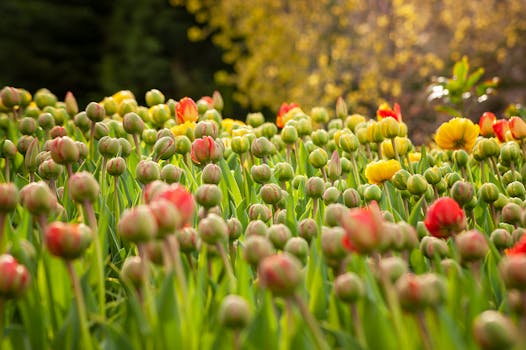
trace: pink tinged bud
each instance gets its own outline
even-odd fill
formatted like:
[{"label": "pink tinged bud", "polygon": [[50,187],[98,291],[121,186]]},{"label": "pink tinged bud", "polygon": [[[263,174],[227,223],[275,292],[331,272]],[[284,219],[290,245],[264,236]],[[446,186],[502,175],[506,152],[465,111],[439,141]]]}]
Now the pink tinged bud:
[{"label": "pink tinged bud", "polygon": [[252,266],[256,268],[265,257],[271,256],[274,252],[273,246],[269,240],[262,236],[254,235],[247,238],[244,243],[243,254],[244,260]]},{"label": "pink tinged bud", "polygon": [[512,321],[497,311],[493,310],[487,310],[476,317],[473,323],[473,333],[476,341],[480,348],[484,350],[510,349],[513,348],[519,337],[516,327]]},{"label": "pink tinged bud", "polygon": [[125,210],[120,219],[118,225],[118,231],[121,237],[125,240],[136,243],[139,243],[148,241],[156,236],[158,231],[158,226],[155,217],[148,206],[144,205],[139,205],[139,206]]},{"label": "pink tinged bud", "polygon": [[181,250],[181,251],[185,253],[190,253],[198,250],[200,246],[200,242],[199,236],[197,232],[194,228],[190,227],[185,227],[175,233]]},{"label": "pink tinged bud", "polygon": [[224,327],[237,330],[245,328],[248,324],[250,320],[251,316],[250,308],[248,302],[243,298],[239,296],[235,295],[227,295],[223,301],[219,310],[219,318],[220,322]]},{"label": "pink tinged bud", "polygon": [[207,209],[215,206],[220,205],[222,198],[222,193],[220,189],[217,185],[205,184],[200,186],[199,186],[195,193],[195,198],[198,204],[202,206]]},{"label": "pink tinged bud", "polygon": [[18,189],[14,183],[2,183],[0,186],[0,213],[4,214],[15,210],[18,204],[19,200],[19,193]]},{"label": "pink tinged bud", "polygon": [[127,257],[122,266],[121,273],[121,278],[132,285],[137,288],[141,287],[145,280],[144,268],[142,259],[138,256],[131,256]]},{"label": "pink tinged bud", "polygon": [[45,233],[45,240],[46,246],[52,255],[68,260],[72,260],[80,257],[88,247],[92,239],[92,232],[90,228],[83,224],[69,224],[61,222],[54,222],[47,226]]},{"label": "pink tinged bud", "polygon": [[526,291],[526,254],[519,254],[515,255],[509,255],[503,258],[499,264],[499,268],[501,276],[507,288],[510,289],[514,288],[522,291]]},{"label": "pink tinged bud", "polygon": [[489,250],[489,246],[484,235],[480,232],[476,230],[471,230],[466,232],[462,233],[456,237],[456,244],[461,257],[462,262],[468,263],[470,262],[482,260],[487,254]]},{"label": "pink tinged bud", "polygon": [[219,161],[221,158],[223,153],[220,147],[216,143],[213,138],[209,136],[205,136],[201,138],[194,140],[191,146],[191,158],[194,163],[199,164],[213,163]]},{"label": "pink tinged bud", "polygon": [[97,181],[92,174],[86,171],[81,171],[83,172],[75,173],[69,180],[69,192],[70,196],[75,202],[80,203],[88,202],[93,203],[98,199],[99,195],[99,185]]},{"label": "pink tinged bud", "polygon": [[57,199],[45,182],[40,181],[31,183],[23,187],[20,192],[20,199],[21,203],[32,215],[37,216],[43,215],[47,216],[57,209]]},{"label": "pink tinged bud", "polygon": [[29,286],[31,278],[29,272],[26,267],[20,264],[9,254],[0,255],[0,297],[8,299],[19,297],[21,295],[26,291]]},{"label": "pink tinged bud", "polygon": [[136,170],[136,174],[137,180],[143,184],[147,184],[156,180],[160,179],[160,173],[161,169],[158,163],[151,160],[141,160],[137,165]]},{"label": "pink tinged bud", "polygon": [[267,233],[268,238],[276,249],[283,250],[287,242],[292,236],[290,229],[286,225],[282,224],[274,224],[268,228]]},{"label": "pink tinged bud", "polygon": [[299,232],[299,236],[303,238],[308,242],[310,243],[313,238],[317,236],[318,232],[318,226],[315,220],[310,218],[306,218],[299,222],[298,230]]},{"label": "pink tinged bud", "polygon": [[168,200],[164,199],[159,199],[149,204],[149,207],[156,221],[158,228],[158,233],[157,235],[161,238],[168,234],[174,233],[181,225],[181,217],[178,211]]},{"label": "pink tinged bud", "polygon": [[64,102],[65,102],[65,104],[66,110],[70,117],[72,117],[78,113],[79,111],[78,105],[76,99],[71,91],[68,91],[66,94]]},{"label": "pink tinged bud", "polygon": [[100,104],[95,102],[90,102],[87,106],[85,112],[86,110],[87,117],[93,122],[99,122],[103,120],[105,116],[105,111],[104,107]]},{"label": "pink tinged bud", "polygon": [[206,243],[213,245],[217,243],[223,242],[227,240],[228,236],[228,227],[226,223],[223,218],[215,214],[209,214],[208,216],[200,221],[198,227],[199,234],[201,239]]},{"label": "pink tinged bud", "polygon": [[334,282],[334,292],[338,299],[344,302],[349,304],[354,303],[363,297],[365,293],[364,283],[357,274],[351,272],[347,272],[338,276]]},{"label": "pink tinged bud", "polygon": [[58,164],[64,165],[73,163],[78,161],[79,157],[79,150],[75,142],[70,138],[66,136],[62,137],[58,137],[49,142],[49,150],[51,154],[52,159]]},{"label": "pink tinged bud", "polygon": [[329,265],[335,267],[339,265],[342,259],[346,257],[348,253],[345,249],[349,247],[344,242],[346,235],[345,231],[340,227],[326,228],[324,227],[322,231],[321,238],[321,246],[323,254],[327,261]]},{"label": "pink tinged bud", "polygon": [[356,208],[350,209],[347,215],[343,216],[341,224],[345,231],[346,235],[346,242],[351,244],[350,245],[346,245],[349,250],[361,253],[368,253],[378,248],[382,239],[381,235],[383,220],[378,205],[373,201],[368,208]]},{"label": "pink tinged bud", "polygon": [[302,282],[303,278],[303,275],[301,271],[301,266],[297,259],[285,253],[286,254],[278,254],[270,256],[264,259],[259,266],[258,271],[259,279],[262,287],[268,289],[276,296],[288,297],[293,295]]}]

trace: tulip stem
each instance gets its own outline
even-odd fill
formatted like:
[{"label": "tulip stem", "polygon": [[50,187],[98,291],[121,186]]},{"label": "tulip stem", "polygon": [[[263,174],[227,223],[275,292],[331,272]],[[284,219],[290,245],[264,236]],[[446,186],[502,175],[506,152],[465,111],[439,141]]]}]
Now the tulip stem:
[{"label": "tulip stem", "polygon": [[183,296],[183,300],[187,300],[186,295],[187,297],[187,285],[180,254],[180,250],[179,243],[176,236],[173,234],[167,236],[165,240],[168,244],[172,259],[172,264],[175,270],[176,276],[178,280]]},{"label": "tulip stem", "polygon": [[141,154],[140,145],[139,141],[138,134],[133,134],[133,139],[135,147],[135,150],[138,157],[138,160],[141,160]]},{"label": "tulip stem", "polygon": [[10,160],[7,158],[5,158],[5,179],[8,184],[10,181]]},{"label": "tulip stem", "polygon": [[362,348],[366,349],[367,347],[367,341],[365,335],[360,317],[359,317],[356,303],[351,303],[350,305],[350,309],[351,317],[355,332],[355,335],[358,341]]},{"label": "tulip stem", "polygon": [[92,231],[92,236],[95,252],[95,266],[97,274],[98,300],[100,312],[103,318],[105,314],[105,287],[104,270],[103,261],[102,248],[98,233],[98,226],[97,221],[92,203],[88,201],[84,201],[83,206],[87,217],[88,225]]},{"label": "tulip stem", "polygon": [[353,152],[351,156],[351,162],[353,173],[355,180],[355,186],[358,187],[361,185],[361,181],[360,178],[356,161],[356,156],[354,152]]},{"label": "tulip stem", "polygon": [[395,140],[395,138],[390,138],[393,149],[395,157],[395,158],[400,164],[403,169],[405,169],[405,164],[401,162],[401,160],[398,152],[397,147]]},{"label": "tulip stem", "polygon": [[4,237],[3,239],[4,235],[6,222],[6,213],[0,213],[0,253],[3,252],[4,244],[3,245]]},{"label": "tulip stem", "polygon": [[419,332],[424,346],[424,349],[428,350],[432,350],[433,348],[430,337],[428,328],[426,324],[424,311],[420,311],[415,315],[418,327]]},{"label": "tulip stem", "polygon": [[65,263],[70,277],[74,292],[75,299],[77,307],[81,336],[83,339],[83,346],[88,349],[93,349],[91,342],[87,319],[87,314],[85,306],[84,299],[79,279],[77,275],[72,262],[68,260]]},{"label": "tulip stem", "polygon": [[486,172],[485,165],[486,165],[484,161],[482,160],[481,162],[480,160],[481,177],[481,183],[485,183],[486,181]]},{"label": "tulip stem", "polygon": [[297,305],[314,338],[314,340],[318,349],[330,349],[330,347],[327,343],[321,330],[315,319],[308,309],[308,308],[304,301],[298,294],[294,294],[293,299]]},{"label": "tulip stem", "polygon": [[216,246],[225,266],[226,271],[229,279],[230,287],[229,285],[230,289],[231,292],[235,292],[236,288],[236,278],[233,271],[232,266],[229,260],[225,250],[221,242],[216,242]]}]

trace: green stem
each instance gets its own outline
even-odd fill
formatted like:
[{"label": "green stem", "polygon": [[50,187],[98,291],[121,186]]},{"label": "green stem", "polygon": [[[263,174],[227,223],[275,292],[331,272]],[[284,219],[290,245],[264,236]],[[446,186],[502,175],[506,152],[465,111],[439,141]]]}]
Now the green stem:
[{"label": "green stem", "polygon": [[367,342],[364,331],[362,323],[360,317],[359,317],[356,303],[351,303],[350,306],[350,310],[352,321],[357,339],[362,348],[367,349]]},{"label": "green stem", "polygon": [[429,331],[427,327],[425,319],[425,315],[423,311],[419,311],[415,316],[417,321],[418,328],[424,347],[424,349],[429,350],[433,350],[433,346],[432,345],[430,336]]},{"label": "green stem", "polygon": [[361,185],[361,181],[360,176],[358,170],[355,153],[353,151],[353,154],[351,156],[351,161],[352,169],[355,180],[355,186],[358,187]]},{"label": "green stem", "polygon": [[93,348],[89,331],[87,319],[87,314],[82,291],[79,279],[74,268],[72,261],[67,261],[65,262],[71,281],[73,288],[77,309],[79,320],[81,336],[83,340],[81,345],[86,349],[91,349]]},{"label": "green stem", "polygon": [[91,202],[85,201],[83,204],[89,227],[91,228],[93,237],[93,241],[95,252],[95,261],[94,265],[96,270],[97,276],[98,299],[99,309],[100,313],[103,318],[105,317],[105,290],[104,267],[101,241],[98,234],[98,225],[93,206]]},{"label": "green stem", "polygon": [[4,329],[4,308],[5,300],[2,298],[0,298],[0,348],[5,348],[3,347]]},{"label": "green stem", "polygon": [[227,273],[229,280],[230,286],[229,284],[230,291],[231,293],[235,292],[237,283],[235,275],[233,271],[232,266],[229,260],[225,250],[221,242],[216,242],[216,246],[221,257]]},{"label": "green stem", "polygon": [[321,330],[315,319],[308,309],[308,308],[304,301],[298,294],[294,294],[293,299],[297,305],[304,319],[314,338],[314,340],[318,349],[330,349],[330,347],[327,343]]}]

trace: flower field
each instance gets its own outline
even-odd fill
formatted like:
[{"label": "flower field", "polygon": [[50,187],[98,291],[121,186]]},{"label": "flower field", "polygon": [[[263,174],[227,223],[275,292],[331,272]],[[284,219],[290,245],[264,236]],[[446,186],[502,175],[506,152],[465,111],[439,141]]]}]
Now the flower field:
[{"label": "flower field", "polygon": [[294,103],[283,103],[275,122],[266,121],[261,113],[249,113],[243,122],[222,115],[223,101],[218,91],[212,97],[168,99],[158,90],[147,91],[145,107],[128,90],[81,107],[71,92],[62,100],[44,88],[32,94],[21,88],[5,87],[0,92],[0,343],[1,349],[522,349],[526,348],[526,247],[524,202],[526,193],[526,122],[518,116],[500,120],[491,112],[483,113],[478,124],[459,116],[439,125],[430,145],[413,145],[399,105],[381,105],[374,117],[350,113],[344,100],[338,99],[333,110],[317,106],[308,111]]}]

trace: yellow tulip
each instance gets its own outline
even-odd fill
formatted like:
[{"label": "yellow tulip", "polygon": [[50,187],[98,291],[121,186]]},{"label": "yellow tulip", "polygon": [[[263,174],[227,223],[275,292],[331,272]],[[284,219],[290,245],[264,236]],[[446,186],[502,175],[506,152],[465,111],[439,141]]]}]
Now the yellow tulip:
[{"label": "yellow tulip", "polygon": [[391,179],[396,172],[402,168],[399,162],[395,160],[381,160],[375,162],[369,163],[366,167],[365,171],[365,175],[367,179],[370,184],[379,184]]},{"label": "yellow tulip", "polygon": [[480,130],[478,125],[473,123],[471,120],[464,118],[454,118],[449,121],[441,125],[438,129],[435,136],[435,140],[438,146],[443,149],[452,150],[463,149],[467,151],[471,151],[477,139]]},{"label": "yellow tulip", "polygon": [[195,129],[196,124],[197,123],[188,121],[184,123],[177,125],[174,126],[170,129],[175,136],[180,136],[184,135],[187,136],[189,132],[193,134],[193,130]]}]

